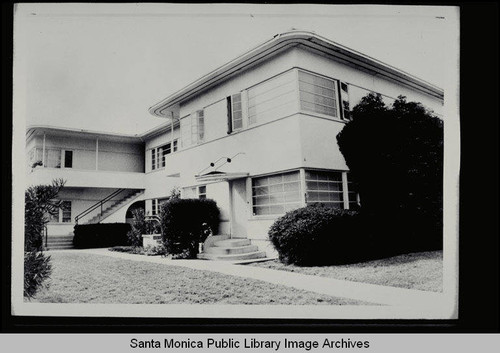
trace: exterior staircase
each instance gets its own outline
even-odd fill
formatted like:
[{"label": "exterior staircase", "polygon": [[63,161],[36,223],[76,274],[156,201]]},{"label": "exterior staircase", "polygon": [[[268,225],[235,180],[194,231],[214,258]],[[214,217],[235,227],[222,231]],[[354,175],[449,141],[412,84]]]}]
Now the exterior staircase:
[{"label": "exterior staircase", "polygon": [[47,243],[45,247],[45,250],[54,250],[73,249],[73,233],[70,233],[66,235],[57,235],[49,236],[47,239]]},{"label": "exterior staircase", "polygon": [[223,240],[219,240],[209,243],[205,243],[205,247],[204,251],[196,256],[200,259],[226,261],[240,261],[261,259],[266,257],[266,253],[262,251],[259,251],[257,245],[251,245],[250,239],[227,239]]},{"label": "exterior staircase", "polygon": [[140,190],[133,190],[126,195],[126,196],[110,205],[103,209],[102,213],[100,212],[96,215],[88,220],[81,224],[93,224],[98,223],[102,221],[106,218],[138,196],[144,191]]}]

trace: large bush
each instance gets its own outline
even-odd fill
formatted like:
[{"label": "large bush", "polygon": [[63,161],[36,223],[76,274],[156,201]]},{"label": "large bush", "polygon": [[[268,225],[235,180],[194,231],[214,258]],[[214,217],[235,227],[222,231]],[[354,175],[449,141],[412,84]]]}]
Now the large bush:
[{"label": "large bush", "polygon": [[172,254],[174,258],[195,258],[198,252],[198,243],[204,241],[207,234],[206,229],[210,228],[215,235],[218,232],[220,212],[215,201],[210,199],[187,199],[173,198],[162,205],[160,215],[161,221],[162,239],[168,254]]},{"label": "large bush", "polygon": [[57,215],[61,206],[61,201],[57,199],[57,195],[64,185],[64,180],[57,179],[53,181],[51,185],[39,185],[29,187],[25,192],[25,215],[24,226],[25,230],[24,245],[25,256],[24,257],[24,296],[28,298],[32,298],[40,288],[46,285],[46,280],[50,278],[51,271],[50,256],[43,255],[43,239],[44,229],[48,221],[48,217]]},{"label": "large bush", "polygon": [[379,241],[397,252],[426,250],[442,248],[442,204],[443,172],[443,122],[419,103],[408,102],[401,95],[390,108],[385,105],[380,95],[368,94],[353,110],[352,119],[337,136],[337,142],[351,172],[350,176],[358,185],[362,208],[373,231]]},{"label": "large bush", "polygon": [[130,223],[99,223],[97,224],[93,224],[75,225],[73,243],[75,248],[79,249],[92,248],[100,248],[117,246],[130,244],[127,234],[131,229]]},{"label": "large bush", "polygon": [[280,261],[286,264],[307,265],[327,265],[354,262],[364,260],[369,246],[369,241],[362,229],[362,224],[358,211],[334,209],[319,204],[309,206],[291,211],[276,220],[269,230],[269,237],[279,256]]}]

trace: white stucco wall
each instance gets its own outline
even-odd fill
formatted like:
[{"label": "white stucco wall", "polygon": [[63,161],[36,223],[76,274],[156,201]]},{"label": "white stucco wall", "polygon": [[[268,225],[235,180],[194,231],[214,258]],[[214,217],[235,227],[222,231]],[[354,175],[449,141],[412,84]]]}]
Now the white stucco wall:
[{"label": "white stucco wall", "polygon": [[[439,114],[443,113],[443,105],[441,100],[401,84],[385,78],[380,75],[372,74],[330,59],[300,47],[297,47],[295,53],[297,59],[296,66],[336,79],[343,81],[358,87],[349,87],[349,95],[351,108],[357,104],[362,97],[366,95],[371,91],[383,94],[396,99],[400,95],[406,96],[408,101],[414,101],[419,102],[428,108]],[[389,99],[386,103],[390,103]]]}]

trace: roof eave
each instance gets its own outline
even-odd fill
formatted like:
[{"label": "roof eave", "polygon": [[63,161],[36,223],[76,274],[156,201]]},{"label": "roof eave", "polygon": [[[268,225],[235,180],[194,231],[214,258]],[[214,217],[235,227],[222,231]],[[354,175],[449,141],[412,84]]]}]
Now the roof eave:
[{"label": "roof eave", "polygon": [[444,94],[442,89],[401,70],[358,52],[310,32],[294,31],[280,34],[267,41],[197,80],[149,108],[150,114],[160,117],[169,117],[162,112],[181,102],[186,100],[207,89],[219,81],[227,79],[232,75],[261,61],[265,56],[277,54],[287,48],[301,44],[315,49],[360,66],[372,71],[380,73],[389,78],[406,84],[443,100]]}]

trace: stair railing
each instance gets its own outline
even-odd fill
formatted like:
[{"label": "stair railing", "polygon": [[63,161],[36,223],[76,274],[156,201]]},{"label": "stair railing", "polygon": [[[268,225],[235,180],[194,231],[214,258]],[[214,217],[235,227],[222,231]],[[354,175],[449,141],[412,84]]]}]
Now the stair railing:
[{"label": "stair railing", "polygon": [[121,193],[122,191],[127,190],[122,188],[117,190],[95,204],[91,206],[85,210],[75,217],[75,224],[78,224],[78,221],[82,218],[87,215],[91,212],[99,208],[100,206],[100,212],[102,216],[103,210],[103,205],[114,197]]}]

